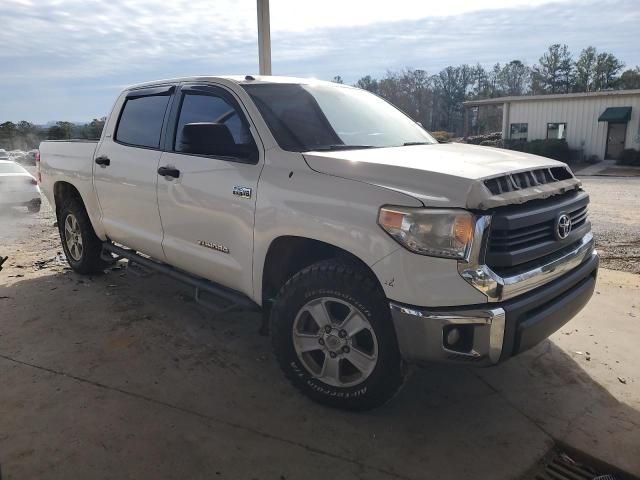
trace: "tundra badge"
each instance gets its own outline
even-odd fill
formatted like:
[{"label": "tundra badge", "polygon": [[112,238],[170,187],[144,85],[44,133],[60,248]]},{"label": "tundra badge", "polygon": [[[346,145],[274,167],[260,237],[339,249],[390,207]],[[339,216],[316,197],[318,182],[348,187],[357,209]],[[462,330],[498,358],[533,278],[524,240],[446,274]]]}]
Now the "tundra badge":
[{"label": "tundra badge", "polygon": [[228,248],[222,244],[218,244],[206,241],[201,240],[197,243],[201,246],[215,250],[225,253],[230,253]]},{"label": "tundra badge", "polygon": [[237,186],[236,185],[233,189],[233,194],[242,198],[250,199],[252,195],[252,189],[247,187]]}]

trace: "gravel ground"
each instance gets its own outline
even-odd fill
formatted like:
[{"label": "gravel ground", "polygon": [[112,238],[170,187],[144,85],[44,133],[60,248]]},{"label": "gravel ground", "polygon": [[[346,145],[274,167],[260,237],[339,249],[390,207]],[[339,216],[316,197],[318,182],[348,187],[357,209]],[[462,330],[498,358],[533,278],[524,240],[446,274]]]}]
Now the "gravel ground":
[{"label": "gravel ground", "polygon": [[601,256],[601,266],[606,268],[640,274],[640,178],[626,177],[582,177],[583,185],[590,195],[591,201],[589,208],[592,226],[598,250]]}]

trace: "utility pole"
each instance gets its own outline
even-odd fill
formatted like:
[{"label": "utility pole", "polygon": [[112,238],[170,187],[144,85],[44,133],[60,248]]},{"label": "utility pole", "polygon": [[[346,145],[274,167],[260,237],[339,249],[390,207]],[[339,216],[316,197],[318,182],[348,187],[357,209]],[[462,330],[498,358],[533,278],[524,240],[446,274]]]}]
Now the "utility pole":
[{"label": "utility pole", "polygon": [[258,39],[259,53],[259,75],[272,75],[271,64],[271,52],[270,27],[269,0],[257,0]]}]

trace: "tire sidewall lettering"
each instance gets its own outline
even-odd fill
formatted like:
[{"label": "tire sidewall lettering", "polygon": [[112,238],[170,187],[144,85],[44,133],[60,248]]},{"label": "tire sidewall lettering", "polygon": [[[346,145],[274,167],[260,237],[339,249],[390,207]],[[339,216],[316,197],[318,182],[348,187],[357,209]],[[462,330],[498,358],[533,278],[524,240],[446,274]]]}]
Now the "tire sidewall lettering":
[{"label": "tire sidewall lettering", "polygon": [[[296,360],[290,361],[290,366],[295,376],[300,379],[315,392],[333,398],[341,398],[345,399],[358,397],[366,394],[368,390],[367,379],[360,384],[351,387],[343,388],[337,388],[324,383],[309,374],[306,369],[297,358],[291,341],[291,348]],[[373,326],[372,315],[370,310],[350,295],[337,290],[323,288],[306,290],[303,294],[304,302],[302,305],[296,306],[296,310],[293,314],[293,318],[297,315],[297,311],[307,302],[320,297],[333,297],[347,302],[360,310],[367,318]]]}]

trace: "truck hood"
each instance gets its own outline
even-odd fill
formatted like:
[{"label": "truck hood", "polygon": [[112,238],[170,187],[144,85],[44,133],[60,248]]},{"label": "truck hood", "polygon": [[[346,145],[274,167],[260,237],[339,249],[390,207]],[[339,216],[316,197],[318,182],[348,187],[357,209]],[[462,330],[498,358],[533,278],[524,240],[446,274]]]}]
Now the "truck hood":
[{"label": "truck hood", "polygon": [[538,156],[510,150],[480,146],[452,143],[448,144],[418,145],[414,146],[321,152],[305,152],[304,156],[309,167],[315,171],[380,186],[404,193],[419,199],[425,206],[485,209],[508,204],[522,203],[535,198],[543,198],[577,188],[581,182],[574,177],[550,183],[532,185],[511,191],[492,193],[484,182],[489,179],[517,173],[559,167],[568,169],[564,163]]}]

